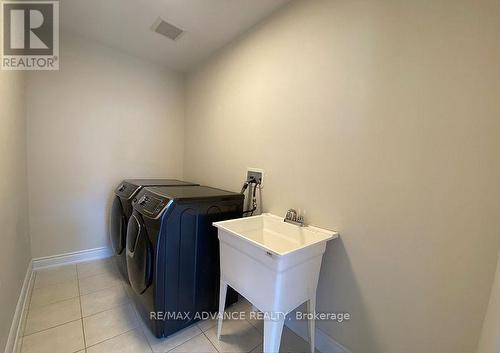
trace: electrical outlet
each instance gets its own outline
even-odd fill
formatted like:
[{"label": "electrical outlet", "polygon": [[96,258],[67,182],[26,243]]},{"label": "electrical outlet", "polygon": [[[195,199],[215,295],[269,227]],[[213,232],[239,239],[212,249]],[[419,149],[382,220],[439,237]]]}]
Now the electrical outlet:
[{"label": "electrical outlet", "polygon": [[247,180],[252,177],[253,177],[257,180],[260,180],[261,188],[263,187],[264,181],[264,170],[256,168],[247,168]]}]

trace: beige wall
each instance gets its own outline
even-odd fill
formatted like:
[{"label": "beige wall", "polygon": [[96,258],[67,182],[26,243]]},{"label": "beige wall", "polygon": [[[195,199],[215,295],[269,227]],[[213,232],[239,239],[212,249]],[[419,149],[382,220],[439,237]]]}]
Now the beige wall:
[{"label": "beige wall", "polygon": [[485,353],[500,352],[500,255],[499,258],[495,279],[491,293],[488,308],[483,327],[477,353]]},{"label": "beige wall", "polygon": [[8,72],[0,70],[0,211],[0,237],[2,253],[0,257],[0,352],[4,351],[13,316],[30,259],[30,248],[28,228],[28,223],[26,155],[26,127],[25,104],[25,83],[24,74],[17,72]]},{"label": "beige wall", "polygon": [[472,353],[476,348],[487,304],[500,244],[500,71],[500,4],[496,1],[297,1],[192,72],[187,79],[186,112],[185,178],[232,190],[239,190],[246,167],[259,167],[265,169],[264,209],[282,216],[289,207],[306,209],[308,223],[341,231],[341,240],[330,243],[325,254],[318,292],[319,311],[350,311],[354,319],[344,325],[319,321],[319,327],[355,353]]},{"label": "beige wall", "polygon": [[57,72],[36,72],[28,74],[27,87],[29,187],[30,193],[30,224],[33,258],[99,247],[108,245],[107,220],[113,188],[124,177],[182,177],[183,159],[183,87],[182,76],[145,61],[131,57],[120,52],[73,35],[64,35],[61,44],[61,69]]}]

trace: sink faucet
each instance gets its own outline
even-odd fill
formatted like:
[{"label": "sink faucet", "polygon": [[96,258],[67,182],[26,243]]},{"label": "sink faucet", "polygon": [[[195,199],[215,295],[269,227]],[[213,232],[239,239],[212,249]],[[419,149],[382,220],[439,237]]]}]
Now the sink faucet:
[{"label": "sink faucet", "polygon": [[294,209],[289,209],[286,214],[284,221],[295,225],[301,226],[305,226],[304,218],[302,215],[298,214],[296,210]]}]

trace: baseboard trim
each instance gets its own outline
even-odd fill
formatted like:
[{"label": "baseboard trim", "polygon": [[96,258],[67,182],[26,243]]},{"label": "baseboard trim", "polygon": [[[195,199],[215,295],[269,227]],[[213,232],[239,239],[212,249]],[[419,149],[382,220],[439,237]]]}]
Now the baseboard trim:
[{"label": "baseboard trim", "polygon": [[[316,348],[319,352],[326,353],[351,353],[348,349],[337,342],[323,331],[316,326]],[[295,333],[306,341],[309,341],[307,325],[306,321],[288,320],[284,324]]]},{"label": "baseboard trim", "polygon": [[86,250],[56,255],[46,257],[42,257],[33,259],[33,270],[38,270],[51,267],[88,261],[100,259],[109,257],[113,254],[111,249],[107,247],[103,247],[99,248],[89,249]]},{"label": "baseboard trim", "polygon": [[13,353],[17,352],[20,347],[22,324],[23,319],[22,317],[24,313],[27,313],[28,299],[29,298],[28,294],[31,287],[34,279],[33,272],[33,261],[31,260],[28,265],[27,269],[21,290],[16,307],[14,315],[12,321],[7,342],[5,349],[5,353]]}]

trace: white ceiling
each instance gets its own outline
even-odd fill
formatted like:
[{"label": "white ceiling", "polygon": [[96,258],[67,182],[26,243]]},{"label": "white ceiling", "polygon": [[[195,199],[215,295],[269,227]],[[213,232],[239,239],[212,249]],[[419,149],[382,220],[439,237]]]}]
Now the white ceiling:
[{"label": "white ceiling", "polygon": [[[104,43],[132,54],[180,71],[186,71],[218,49],[222,47],[282,6],[290,0],[120,0],[60,0],[61,28]],[[186,31],[176,42],[152,31],[151,26],[159,16],[163,19]]]}]

